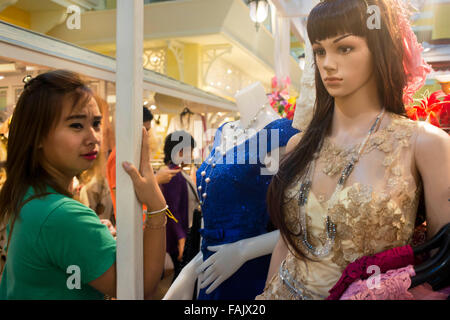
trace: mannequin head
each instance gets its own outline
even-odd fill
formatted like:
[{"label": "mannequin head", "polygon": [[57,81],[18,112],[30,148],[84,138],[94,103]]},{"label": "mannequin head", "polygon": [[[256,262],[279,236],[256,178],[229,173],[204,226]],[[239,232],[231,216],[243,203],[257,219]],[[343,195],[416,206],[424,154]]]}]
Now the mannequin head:
[{"label": "mannequin head", "polygon": [[[307,30],[309,38],[313,48],[315,65],[317,100],[316,106],[328,109],[332,104],[329,100],[352,93],[368,81],[373,82],[373,89],[377,91],[380,100],[387,110],[395,113],[404,114],[404,109],[402,100],[403,92],[406,82],[406,76],[402,66],[403,56],[402,40],[396,29],[398,18],[392,5],[393,1],[381,0],[329,0],[320,3],[312,10],[308,18]],[[368,24],[375,15],[367,14],[368,6],[375,5],[380,11],[380,23],[379,28],[369,28]],[[343,80],[337,85],[327,84],[324,80],[330,76],[334,76]]]}]

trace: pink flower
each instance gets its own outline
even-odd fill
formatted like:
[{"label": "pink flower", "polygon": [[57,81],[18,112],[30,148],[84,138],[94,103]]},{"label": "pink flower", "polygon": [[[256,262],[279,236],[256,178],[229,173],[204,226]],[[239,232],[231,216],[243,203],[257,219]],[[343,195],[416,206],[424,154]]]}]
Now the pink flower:
[{"label": "pink flower", "polygon": [[288,88],[286,87],[290,86],[291,82],[291,80],[289,76],[288,76],[283,80],[282,81],[283,88]]},{"label": "pink flower", "polygon": [[278,85],[277,78],[275,75],[272,79],[272,88],[277,88]]}]

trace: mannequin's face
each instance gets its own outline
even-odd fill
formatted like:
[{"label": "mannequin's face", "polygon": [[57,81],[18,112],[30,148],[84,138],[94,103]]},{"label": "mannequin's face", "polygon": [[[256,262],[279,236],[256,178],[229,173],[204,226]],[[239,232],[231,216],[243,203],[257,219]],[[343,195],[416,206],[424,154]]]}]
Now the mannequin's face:
[{"label": "mannequin's face", "polygon": [[344,34],[335,37],[315,42],[312,45],[317,66],[319,70],[322,81],[329,94],[335,98],[340,98],[345,97],[354,93],[363,87],[369,85],[376,88],[372,55],[364,38],[350,34]]}]

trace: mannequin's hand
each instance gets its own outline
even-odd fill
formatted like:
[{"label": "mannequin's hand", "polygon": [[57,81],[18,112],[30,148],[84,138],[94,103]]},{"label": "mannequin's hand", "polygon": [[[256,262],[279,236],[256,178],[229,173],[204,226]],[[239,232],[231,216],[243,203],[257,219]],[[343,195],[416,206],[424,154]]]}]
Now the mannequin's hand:
[{"label": "mannequin's hand", "polygon": [[195,284],[197,280],[197,275],[194,271],[199,267],[203,260],[203,256],[201,250],[181,271],[176,279],[170,287],[163,299],[164,300],[192,300]]},{"label": "mannequin's hand", "polygon": [[199,288],[202,289],[213,283],[207,290],[205,294],[209,294],[213,291],[224,281],[237,271],[246,261],[242,254],[241,242],[239,241],[234,243],[207,247],[208,250],[216,252],[205,261],[201,265],[197,270],[197,272],[200,282]]}]

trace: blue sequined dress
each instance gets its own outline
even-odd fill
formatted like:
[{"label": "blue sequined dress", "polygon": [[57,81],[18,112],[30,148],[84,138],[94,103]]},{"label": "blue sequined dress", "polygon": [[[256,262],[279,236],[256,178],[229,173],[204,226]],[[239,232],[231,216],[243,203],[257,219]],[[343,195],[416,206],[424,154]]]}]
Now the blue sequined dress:
[{"label": "blue sequined dress", "polygon": [[[218,147],[221,140],[223,125],[216,131],[213,147],[211,153],[197,171],[197,184],[199,195],[202,200],[202,210],[204,222],[204,228],[200,230],[202,237],[201,249],[204,261],[215,252],[208,251],[206,247],[235,242],[267,233],[269,217],[266,206],[266,194],[273,175],[262,174],[261,170],[265,168],[263,161],[265,154],[279,147],[285,146],[290,138],[299,131],[291,127],[292,121],[285,119],[277,119],[267,125],[261,130],[242,143],[227,151],[224,155]],[[270,262],[271,254],[248,261],[229,278],[209,294],[205,294],[206,288],[200,290],[198,300],[208,300],[253,299],[263,291]],[[206,198],[201,197],[206,192]]]}]

